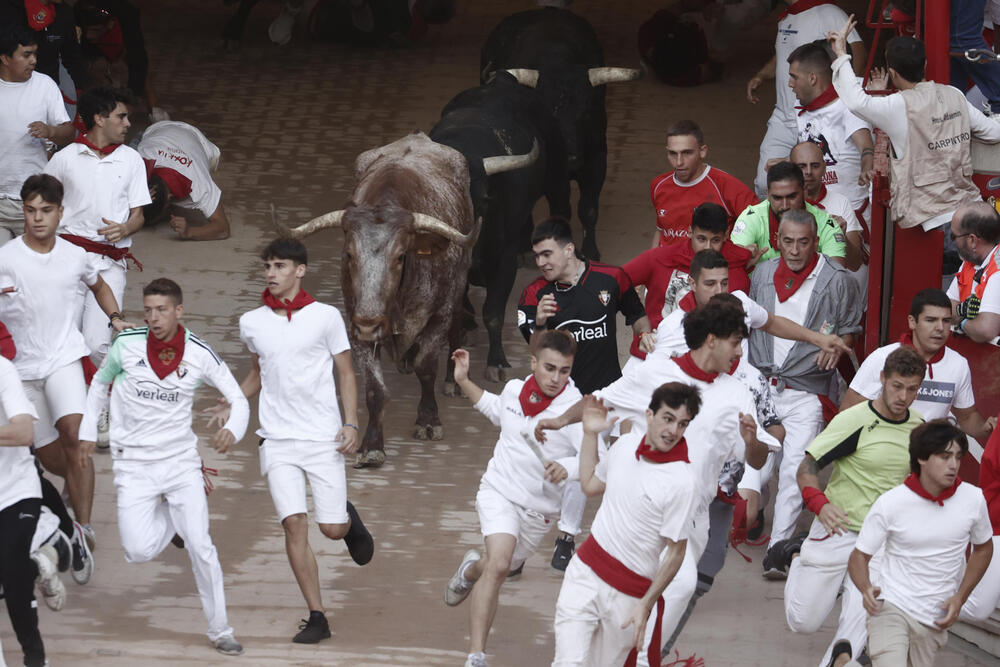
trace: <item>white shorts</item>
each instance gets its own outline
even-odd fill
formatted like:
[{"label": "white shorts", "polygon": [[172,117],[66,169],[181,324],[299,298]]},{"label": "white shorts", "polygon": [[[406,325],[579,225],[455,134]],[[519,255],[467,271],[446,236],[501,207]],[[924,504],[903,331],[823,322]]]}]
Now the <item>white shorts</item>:
[{"label": "white shorts", "polygon": [[47,445],[57,440],[59,435],[54,423],[63,417],[72,414],[83,414],[86,403],[87,387],[84,378],[82,364],[77,360],[56,370],[46,378],[22,382],[26,394],[34,406],[39,418],[34,425],[34,445],[36,449]]},{"label": "white shorts", "polygon": [[536,552],[541,541],[550,530],[553,520],[536,511],[527,509],[510,501],[492,486],[482,481],[476,497],[476,507],[480,520],[482,536],[487,537],[494,534],[507,534],[516,537],[516,543],[511,562],[511,569],[517,569],[529,557]]},{"label": "white shorts", "polygon": [[343,524],[348,522],[345,466],[343,455],[337,451],[335,442],[265,439],[259,447],[261,471],[266,478],[278,516],[281,521],[294,514],[307,514],[306,483],[307,478],[312,492],[315,520],[323,524]]}]

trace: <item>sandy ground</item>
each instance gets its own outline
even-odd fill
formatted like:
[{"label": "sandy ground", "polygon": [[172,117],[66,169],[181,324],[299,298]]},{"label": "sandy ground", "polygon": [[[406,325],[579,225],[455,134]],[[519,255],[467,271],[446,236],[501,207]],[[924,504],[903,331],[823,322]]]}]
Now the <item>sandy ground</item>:
[{"label": "sandy ground", "polygon": [[[350,494],[375,536],[378,550],[372,564],[359,570],[341,544],[312,533],[334,638],[314,647],[289,642],[306,610],[285,558],[282,533],[259,468],[252,434],[225,458],[204,447],[206,463],[221,470],[210,503],[214,535],[226,577],[230,620],[247,651],[240,659],[215,654],[202,634],[205,625],[185,552],[169,547],[154,563],[126,564],[118,540],[109,457],[100,453],[94,518],[99,540],[94,578],[82,588],[66,577],[70,597],[62,613],[41,609],[41,626],[52,665],[155,665],[240,663],[246,665],[455,665],[463,662],[467,645],[467,608],[447,609],[441,601],[443,587],[465,549],[480,543],[473,496],[495,441],[495,429],[464,400],[439,397],[446,438],[428,444],[410,439],[418,384],[387,365],[386,373],[393,399],[386,426],[388,462],[381,470],[348,471]],[[432,30],[427,40],[412,50],[354,50],[297,39],[284,49],[267,43],[264,30],[281,5],[267,0],[251,20],[241,52],[222,52],[218,36],[228,11],[216,0],[143,1],[153,73],[162,103],[175,119],[194,123],[223,149],[218,179],[234,228],[231,240],[186,244],[165,228],[141,231],[134,244],[146,272],[131,274],[125,308],[141,318],[140,286],[160,274],[175,278],[185,289],[186,324],[213,344],[241,379],[250,361],[238,338],[237,317],[258,305],[262,287],[257,252],[272,237],[267,210],[272,202],[286,221],[298,222],[344,204],[352,188],[354,156],[419,128],[427,132],[454,93],[477,84],[479,49],[490,29],[506,14],[532,5],[528,2],[463,2],[455,22]],[[748,105],[743,96],[744,81],[768,58],[774,23],[767,21],[733,47],[733,65],[722,82],[696,89],[669,89],[650,79],[609,88],[609,164],[597,237],[606,261],[623,263],[646,247],[654,224],[648,198],[648,180],[665,169],[664,128],[681,117],[697,118],[706,130],[711,162],[749,182],[769,107]],[[701,602],[678,646],[683,657],[697,652],[709,666],[754,665],[799,667],[815,664],[833,633],[832,623],[813,636],[791,634],[784,622],[781,585],[761,580],[758,548],[749,550],[753,564],[732,553],[711,594]],[[493,665],[541,666],[552,660],[552,614],[562,575],[548,567],[551,540],[540,553],[528,561],[523,577],[504,588],[488,649]],[[597,27],[610,65],[636,66],[634,31],[654,2],[580,0],[574,7]],[[331,230],[309,239],[311,262],[306,287],[319,299],[343,306],[338,283],[341,234]],[[982,652],[954,638],[938,662],[948,667],[997,664]],[[526,348],[513,326],[513,302],[505,336],[513,377],[528,373]],[[481,328],[469,337],[476,371],[481,380],[487,341]],[[5,614],[0,619],[5,656],[12,666],[21,660]],[[520,270],[515,297],[535,272]],[[200,405],[209,405],[215,395],[205,391]]]}]

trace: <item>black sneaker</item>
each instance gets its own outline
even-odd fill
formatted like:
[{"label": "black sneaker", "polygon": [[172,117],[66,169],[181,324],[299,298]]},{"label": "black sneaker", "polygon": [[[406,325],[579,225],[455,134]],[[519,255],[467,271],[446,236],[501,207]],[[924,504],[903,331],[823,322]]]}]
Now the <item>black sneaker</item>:
[{"label": "black sneaker", "polygon": [[310,611],[310,615],[308,620],[303,619],[302,623],[299,627],[300,631],[293,637],[293,643],[312,644],[319,643],[322,639],[331,638],[331,633],[327,619],[322,612],[314,611]]},{"label": "black sneaker", "polygon": [[799,552],[804,541],[808,536],[808,532],[802,532],[786,540],[781,540],[775,543],[767,552],[762,562],[764,578],[771,580],[783,580],[787,578],[787,571],[795,555]]},{"label": "black sneaker", "polygon": [[852,655],[853,651],[851,644],[848,640],[838,640],[834,645],[831,654],[831,658],[828,664],[828,667],[833,667],[835,664],[838,657],[843,654]]},{"label": "black sneaker", "polygon": [[748,528],[747,533],[747,541],[756,541],[760,539],[763,533],[764,525],[764,510],[762,509],[758,512],[756,520],[751,527]]},{"label": "black sneaker", "polygon": [[565,571],[575,551],[574,537],[570,535],[564,534],[556,539],[551,565],[554,569],[561,571]]},{"label": "black sneaker", "polygon": [[171,540],[171,544],[175,546],[176,548],[181,549],[185,549],[185,543],[183,539],[179,535],[175,533]]},{"label": "black sneaker", "polygon": [[519,577],[523,573],[524,563],[523,561],[517,568],[509,571],[507,575],[508,579]]},{"label": "black sneaker", "polygon": [[366,528],[353,504],[348,500],[347,508],[351,523],[347,535],[343,538],[347,546],[352,559],[359,565],[365,565],[372,559],[374,551],[374,541],[372,536]]}]

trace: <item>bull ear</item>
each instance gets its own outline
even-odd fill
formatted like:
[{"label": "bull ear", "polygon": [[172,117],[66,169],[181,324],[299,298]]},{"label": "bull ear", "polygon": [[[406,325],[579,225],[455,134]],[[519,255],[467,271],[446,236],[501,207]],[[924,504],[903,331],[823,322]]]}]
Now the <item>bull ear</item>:
[{"label": "bull ear", "polygon": [[588,79],[593,87],[610,83],[631,81],[640,78],[642,72],[638,69],[615,67],[593,67],[588,70]]},{"label": "bull ear", "polygon": [[417,232],[414,237],[412,248],[418,259],[426,259],[436,257],[448,249],[450,242],[447,238],[435,233],[423,233]]}]

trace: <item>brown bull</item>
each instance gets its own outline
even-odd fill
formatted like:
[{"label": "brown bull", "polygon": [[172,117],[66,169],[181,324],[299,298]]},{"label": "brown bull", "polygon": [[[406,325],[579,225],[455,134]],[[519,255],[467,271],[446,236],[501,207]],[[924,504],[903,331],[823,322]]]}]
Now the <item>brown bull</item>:
[{"label": "brown bull", "polygon": [[456,350],[459,343],[461,306],[471,254],[480,226],[473,222],[467,162],[462,154],[417,132],[393,143],[360,154],[355,165],[357,184],[347,208],[327,214],[286,233],[299,238],[330,226],[341,226],[345,235],[341,268],[341,285],[347,310],[354,362],[363,374],[369,421],[359,449],[357,467],[381,465],[385,460],[382,419],[388,394],[380,366],[380,351],[385,347],[401,369],[414,369],[421,383],[415,438],[438,440],[444,435],[433,390],[442,349]]}]

